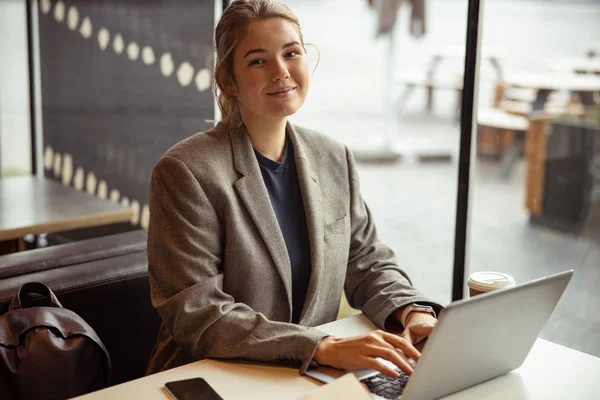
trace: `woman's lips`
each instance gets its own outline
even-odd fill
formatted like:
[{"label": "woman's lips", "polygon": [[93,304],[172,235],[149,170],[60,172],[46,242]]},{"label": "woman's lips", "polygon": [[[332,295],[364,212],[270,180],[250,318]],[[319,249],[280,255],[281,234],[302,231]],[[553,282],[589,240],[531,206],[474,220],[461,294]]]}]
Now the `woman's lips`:
[{"label": "woman's lips", "polygon": [[270,96],[278,98],[284,98],[290,96],[297,87],[288,87],[280,89],[276,92],[266,93]]}]

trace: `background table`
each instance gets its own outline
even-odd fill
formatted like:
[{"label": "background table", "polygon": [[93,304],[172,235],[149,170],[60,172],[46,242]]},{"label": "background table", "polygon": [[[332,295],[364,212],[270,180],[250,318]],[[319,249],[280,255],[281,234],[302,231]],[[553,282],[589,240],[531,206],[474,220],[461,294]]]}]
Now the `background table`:
[{"label": "background table", "polygon": [[565,90],[577,93],[581,99],[584,107],[591,107],[594,103],[593,93],[600,91],[600,76],[592,75],[580,75],[572,73],[519,73],[514,72],[507,73],[503,80],[505,85],[523,88],[533,89],[537,91],[537,95],[532,107],[532,113],[543,109],[548,97],[552,91]]},{"label": "background table", "polygon": [[19,239],[28,234],[35,234],[55,232],[77,229],[128,221],[134,215],[132,209],[97,198],[46,178],[32,176],[4,178],[0,179],[0,242]]},{"label": "background table", "polygon": [[[464,60],[465,58],[465,48],[462,46],[444,46],[435,49],[431,54],[431,58],[426,69],[429,77],[432,77],[435,73],[436,66],[445,59]],[[488,61],[495,71],[496,75],[495,79],[502,79],[504,73],[500,61],[500,60],[504,53],[500,50],[495,48],[486,47],[482,48],[481,61]]]},{"label": "background table", "polygon": [[547,65],[548,69],[558,71],[568,71],[573,72],[579,74],[600,74],[600,58],[574,58],[572,59],[566,59],[548,60]]},{"label": "background table", "polygon": [[[169,398],[163,388],[166,382],[202,376],[225,400],[234,399],[295,399],[312,391],[320,384],[307,377],[301,377],[296,369],[278,367],[258,363],[209,360],[203,360],[79,397],[85,400],[131,399],[166,400]],[[444,398],[448,400],[471,400],[592,399],[600,399],[600,359],[562,346],[538,339],[522,367],[509,373]],[[363,314],[320,326],[319,329],[336,336],[345,337],[365,333],[376,328]]]}]

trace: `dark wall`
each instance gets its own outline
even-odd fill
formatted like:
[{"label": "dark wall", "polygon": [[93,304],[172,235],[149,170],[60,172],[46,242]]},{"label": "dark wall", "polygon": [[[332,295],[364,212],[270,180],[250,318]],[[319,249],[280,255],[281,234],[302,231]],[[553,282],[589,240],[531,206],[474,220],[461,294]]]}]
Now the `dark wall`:
[{"label": "dark wall", "polygon": [[[210,73],[205,69],[211,52],[214,20],[214,0],[64,0],[39,0],[39,23],[44,160],[46,175],[107,198],[116,189],[120,195],[118,201],[137,201],[141,212],[147,203],[149,179],[152,168],[160,156],[175,143],[211,125],[204,120],[213,118],[213,99],[210,88]],[[169,52],[172,59],[172,73],[162,67],[162,56]],[[180,68],[185,61],[194,69],[186,75]],[[149,66],[148,49],[144,50],[147,45],[152,49],[154,60]],[[101,188],[93,182],[105,181]],[[121,47],[117,34],[123,38]],[[119,55],[114,47],[123,49]],[[91,172],[96,177],[88,180]],[[90,24],[83,22],[88,17]],[[108,42],[101,40],[108,36]]]}]

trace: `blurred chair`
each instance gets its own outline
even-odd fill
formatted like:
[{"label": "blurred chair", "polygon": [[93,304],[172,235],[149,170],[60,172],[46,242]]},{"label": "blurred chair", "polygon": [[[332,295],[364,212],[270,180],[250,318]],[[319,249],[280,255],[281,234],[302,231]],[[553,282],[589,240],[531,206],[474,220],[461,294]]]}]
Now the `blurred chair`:
[{"label": "blurred chair", "polygon": [[430,112],[433,107],[433,98],[434,90],[447,90],[454,91],[456,96],[456,104],[454,108],[456,111],[456,115],[458,115],[462,100],[463,84],[463,79],[461,75],[449,76],[441,77],[431,74],[424,70],[411,69],[413,70],[403,70],[396,73],[395,78],[395,83],[404,89],[398,98],[395,105],[397,112],[403,112],[408,101],[415,89],[421,88],[426,90],[427,96],[426,110]]},{"label": "blurred chair", "polygon": [[513,145],[516,140],[523,140],[525,132],[528,127],[528,122],[527,118],[517,115],[513,115],[502,110],[493,108],[482,108],[478,110],[477,151],[478,156],[501,159],[505,154]]},{"label": "blurred chair", "polygon": [[[513,85],[509,85],[501,81],[495,86],[494,99],[494,107],[481,107],[478,113],[478,148],[477,155],[482,156],[492,155],[496,158],[501,159],[500,175],[504,178],[508,177],[515,162],[523,153],[528,127],[528,119],[540,112],[533,113],[533,104],[537,96],[537,90]],[[553,91],[544,106],[543,114],[553,116],[566,114],[577,115],[583,115],[584,109],[582,105],[564,91]]]}]

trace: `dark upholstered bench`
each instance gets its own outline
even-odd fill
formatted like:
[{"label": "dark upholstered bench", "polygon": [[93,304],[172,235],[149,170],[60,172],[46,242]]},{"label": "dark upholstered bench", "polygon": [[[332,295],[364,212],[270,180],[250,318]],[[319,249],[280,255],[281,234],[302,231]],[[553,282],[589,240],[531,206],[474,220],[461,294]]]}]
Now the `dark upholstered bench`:
[{"label": "dark upholstered bench", "polygon": [[6,312],[19,287],[27,282],[42,282],[53,290],[64,307],[74,311],[90,324],[104,343],[111,357],[112,365],[111,385],[142,377],[156,338],[161,319],[151,304],[147,267],[146,244],[146,234],[142,231],[132,231],[113,235],[7,255],[0,257],[0,314]]}]

